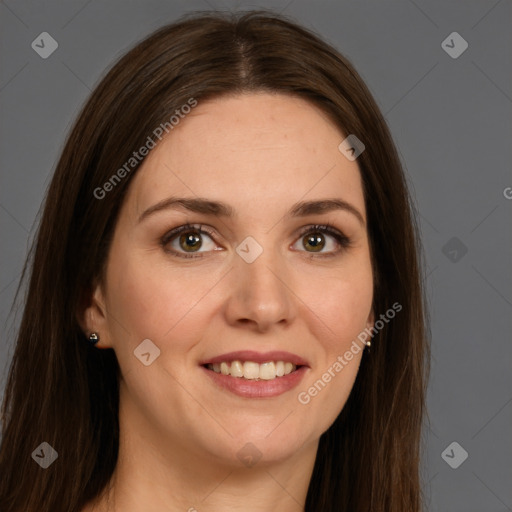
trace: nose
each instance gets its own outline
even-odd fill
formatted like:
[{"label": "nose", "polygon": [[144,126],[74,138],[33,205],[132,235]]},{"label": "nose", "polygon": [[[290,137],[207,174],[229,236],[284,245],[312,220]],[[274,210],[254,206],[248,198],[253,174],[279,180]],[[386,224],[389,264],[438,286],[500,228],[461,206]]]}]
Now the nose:
[{"label": "nose", "polygon": [[267,331],[275,325],[285,326],[291,323],[296,315],[296,298],[293,292],[293,285],[291,281],[291,273],[287,271],[285,262],[273,251],[264,249],[262,254],[250,264],[236,254],[234,257],[234,267],[230,274],[230,291],[225,307],[225,316],[230,325],[247,328],[254,331],[263,332]]}]

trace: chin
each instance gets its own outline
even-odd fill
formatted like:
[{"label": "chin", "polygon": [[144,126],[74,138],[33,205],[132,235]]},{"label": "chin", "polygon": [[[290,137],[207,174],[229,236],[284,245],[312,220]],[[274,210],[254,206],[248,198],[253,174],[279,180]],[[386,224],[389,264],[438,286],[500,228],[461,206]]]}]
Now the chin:
[{"label": "chin", "polygon": [[238,466],[242,463],[250,467],[255,464],[263,465],[282,462],[296,455],[304,445],[309,436],[304,433],[295,432],[289,425],[285,425],[286,420],[280,427],[278,422],[274,422],[271,428],[259,428],[252,425],[245,428],[240,428],[237,435],[229,439],[230,449],[224,452],[224,455],[229,452],[231,462],[235,461]]}]

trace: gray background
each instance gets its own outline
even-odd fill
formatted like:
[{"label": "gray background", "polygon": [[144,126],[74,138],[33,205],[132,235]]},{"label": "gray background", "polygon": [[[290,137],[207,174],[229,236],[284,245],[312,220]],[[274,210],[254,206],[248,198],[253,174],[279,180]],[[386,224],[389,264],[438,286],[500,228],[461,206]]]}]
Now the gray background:
[{"label": "gray background", "polygon": [[[424,487],[429,511],[494,512],[512,510],[512,391],[511,378],[512,283],[510,211],[512,207],[512,176],[509,171],[512,160],[512,3],[506,0],[480,1],[316,1],[290,0],[257,3],[218,1],[31,1],[10,0],[1,2],[0,151],[1,165],[0,222],[2,249],[0,284],[0,320],[3,334],[0,346],[0,394],[4,388],[8,365],[12,356],[14,333],[21,313],[9,313],[29,241],[33,238],[39,207],[72,120],[107,66],[135,42],[185,12],[198,9],[245,10],[256,7],[269,7],[290,15],[328,40],[352,61],[372,91],[389,124],[406,169],[418,210],[426,256],[427,289],[432,319],[432,369],[428,402],[430,426],[425,428]],[[58,48],[48,59],[42,59],[30,46],[41,32],[49,32],[58,43]],[[454,440],[470,454],[466,461],[454,470],[440,456]],[[470,44],[467,50],[454,60],[440,45],[455,30]],[[446,460],[458,462],[462,452],[457,446]]]}]

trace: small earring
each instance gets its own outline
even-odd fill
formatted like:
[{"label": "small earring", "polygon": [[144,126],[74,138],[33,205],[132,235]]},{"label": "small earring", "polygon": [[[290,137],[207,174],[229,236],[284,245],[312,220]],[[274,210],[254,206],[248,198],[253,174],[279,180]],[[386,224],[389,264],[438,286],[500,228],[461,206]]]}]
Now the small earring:
[{"label": "small earring", "polygon": [[99,337],[97,333],[94,332],[90,334],[88,340],[89,341],[91,345],[95,346],[99,341]]}]

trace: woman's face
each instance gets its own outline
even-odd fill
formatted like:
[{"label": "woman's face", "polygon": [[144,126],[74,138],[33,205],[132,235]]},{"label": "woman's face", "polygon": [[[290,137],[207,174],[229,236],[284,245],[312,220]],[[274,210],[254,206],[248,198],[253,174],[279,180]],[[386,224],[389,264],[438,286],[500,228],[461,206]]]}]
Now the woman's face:
[{"label": "woman's face", "polygon": [[[319,109],[299,98],[261,93],[201,102],[151,151],[131,183],[116,226],[103,285],[95,290],[93,305],[89,308],[90,328],[100,333],[100,347],[113,347],[122,370],[120,415],[125,429],[153,444],[162,455],[180,451],[233,466],[252,456],[268,462],[283,460],[314,446],[342,410],[354,382],[363,352],[357,336],[372,323],[372,272],[361,178],[357,163],[346,158],[338,148],[345,136]],[[279,362],[298,364],[298,371],[278,377],[292,365]],[[177,234],[171,232],[189,223],[190,227]],[[247,377],[223,375],[227,371]],[[343,355],[352,348],[352,358]]]}]

